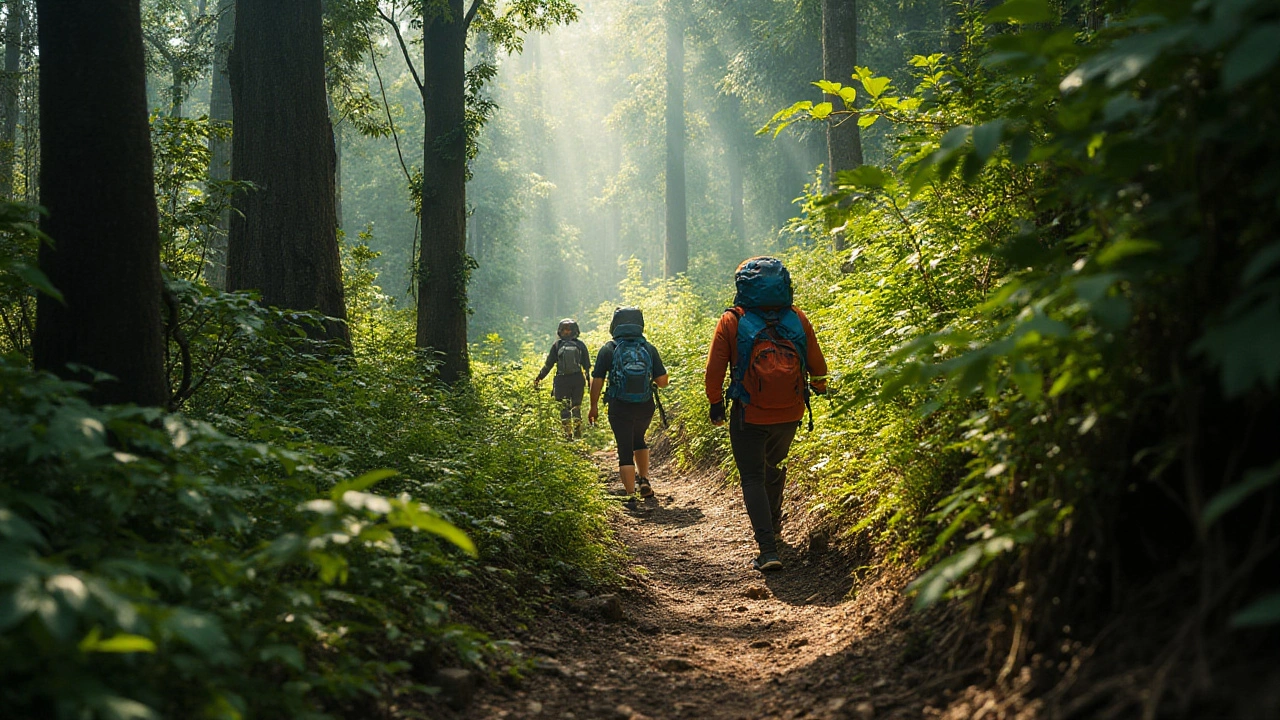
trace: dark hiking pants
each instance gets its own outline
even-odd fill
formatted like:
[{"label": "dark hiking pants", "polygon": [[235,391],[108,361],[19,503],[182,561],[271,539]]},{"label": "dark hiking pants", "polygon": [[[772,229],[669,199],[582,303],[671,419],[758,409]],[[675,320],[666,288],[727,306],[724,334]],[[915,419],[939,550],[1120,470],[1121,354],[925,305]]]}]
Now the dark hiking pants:
[{"label": "dark hiking pants", "polygon": [[608,402],[608,419],[618,447],[618,466],[634,465],[634,451],[648,449],[645,439],[645,434],[652,421],[655,410],[655,404],[653,400],[641,403],[630,403],[611,398]]},{"label": "dark hiking pants", "polygon": [[582,373],[567,375],[556,375],[553,381],[552,397],[560,404],[560,416],[562,420],[581,419],[581,409],[585,388],[585,380]]},{"label": "dark hiking pants", "polygon": [[786,458],[800,422],[793,422],[765,425],[748,424],[742,421],[738,412],[738,417],[730,422],[729,432],[733,456],[740,475],[744,502],[760,552],[776,552],[775,526],[780,525],[785,469],[778,467]]}]

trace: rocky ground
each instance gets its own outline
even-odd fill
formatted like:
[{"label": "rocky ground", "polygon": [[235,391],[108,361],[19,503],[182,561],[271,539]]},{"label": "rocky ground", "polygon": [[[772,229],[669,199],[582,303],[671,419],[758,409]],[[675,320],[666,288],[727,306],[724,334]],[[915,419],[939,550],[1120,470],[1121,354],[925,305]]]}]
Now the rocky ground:
[{"label": "rocky ground", "polygon": [[[571,598],[548,610],[520,639],[520,650],[532,659],[533,669],[520,684],[488,683],[469,698],[457,718],[780,718],[940,718],[957,697],[952,693],[972,673],[950,670],[934,648],[948,640],[908,612],[901,591],[909,576],[903,572],[859,568],[851,552],[832,541],[793,505],[782,539],[784,570],[764,575],[749,568],[754,547],[739,491],[713,472],[688,477],[661,465],[652,473],[657,496],[637,511],[619,510],[614,519],[617,536],[634,553],[627,586],[614,595]],[[612,455],[598,457],[612,490],[621,491]]]}]

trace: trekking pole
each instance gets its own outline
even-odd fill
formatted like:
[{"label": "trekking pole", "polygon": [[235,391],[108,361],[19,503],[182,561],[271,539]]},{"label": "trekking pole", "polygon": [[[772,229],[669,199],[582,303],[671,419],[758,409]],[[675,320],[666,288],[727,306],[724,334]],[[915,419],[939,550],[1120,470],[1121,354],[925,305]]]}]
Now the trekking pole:
[{"label": "trekking pole", "polygon": [[659,412],[661,422],[664,428],[669,428],[667,417],[660,398],[657,387],[654,384],[653,389],[653,394],[657,408]]}]

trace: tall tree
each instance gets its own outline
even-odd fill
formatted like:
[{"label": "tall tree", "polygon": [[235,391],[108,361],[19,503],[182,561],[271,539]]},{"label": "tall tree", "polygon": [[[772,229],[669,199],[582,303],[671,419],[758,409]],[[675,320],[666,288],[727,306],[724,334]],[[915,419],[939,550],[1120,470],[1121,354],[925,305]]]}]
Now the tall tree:
[{"label": "tall tree", "polygon": [[424,155],[421,215],[422,240],[419,264],[416,345],[421,348],[430,348],[440,354],[440,378],[451,384],[469,372],[466,325],[469,260],[465,250],[466,156],[467,152],[465,66],[467,23],[462,0],[440,0],[426,4],[424,23],[423,88],[425,115]]},{"label": "tall tree", "polygon": [[[578,12],[571,0],[530,0],[511,4],[497,13],[494,0],[472,0],[465,9],[463,0],[424,0],[420,3],[397,0],[375,9],[391,29],[422,94],[425,120],[423,177],[420,212],[422,237],[418,260],[416,346],[421,349],[430,349],[440,355],[439,377],[450,384],[466,376],[470,368],[467,347],[467,284],[474,261],[466,252],[466,186],[469,158],[477,151],[473,139],[493,107],[478,95],[480,88],[497,70],[485,61],[468,71],[466,67],[467,36],[473,27],[509,52],[520,52],[525,34],[575,20]],[[403,6],[421,6],[423,34],[422,71],[420,75],[409,53],[400,16]]]},{"label": "tall tree", "polygon": [[[857,0],[822,0],[822,28],[823,74],[826,79],[847,84],[857,64],[858,21]],[[838,172],[857,168],[864,163],[858,122],[851,118],[839,123],[828,123],[826,127],[828,151],[827,179],[830,186]],[[835,237],[836,249],[844,249],[844,237],[842,233]]]},{"label": "tall tree", "polygon": [[232,175],[235,180],[254,183],[256,190],[237,194],[228,242],[227,288],[258,290],[266,304],[300,310],[317,310],[340,321],[327,323],[326,336],[349,344],[336,226],[334,141],[328,113],[321,0],[237,0],[230,68],[233,105]]},{"label": "tall tree", "polygon": [[[233,38],[235,18],[235,0],[219,0],[217,7],[217,28],[215,33],[211,80],[211,90],[209,108],[209,120],[214,123],[226,124],[232,121],[232,102],[229,69],[229,55]],[[226,289],[227,237],[232,212],[228,209],[220,213],[218,225],[211,237],[208,266],[206,272],[206,279],[212,287]],[[231,180],[231,159],[232,151],[230,139],[218,134],[212,134],[209,141],[210,155],[209,179],[216,182]]]},{"label": "tall tree", "polygon": [[166,404],[168,393],[164,374],[158,217],[155,200],[140,12],[137,0],[37,0],[40,59],[41,172],[40,196],[49,213],[40,226],[54,241],[40,249],[39,264],[66,302],[43,294],[38,298],[38,320],[33,346],[35,366],[66,376],[79,375],[67,367],[70,362],[111,374],[117,380],[98,384],[93,391],[94,401],[106,403],[129,402],[157,406]]},{"label": "tall tree", "polygon": [[0,198],[13,199],[14,189],[14,176],[20,93],[22,81],[21,69],[23,26],[25,9],[23,0],[9,0],[5,3],[6,15],[4,29],[4,75],[0,87]]},{"label": "tall tree", "polygon": [[686,128],[684,102],[684,5],[682,0],[667,0],[666,30],[666,226],[664,273],[668,278],[686,272],[688,268],[687,199],[685,164]]}]

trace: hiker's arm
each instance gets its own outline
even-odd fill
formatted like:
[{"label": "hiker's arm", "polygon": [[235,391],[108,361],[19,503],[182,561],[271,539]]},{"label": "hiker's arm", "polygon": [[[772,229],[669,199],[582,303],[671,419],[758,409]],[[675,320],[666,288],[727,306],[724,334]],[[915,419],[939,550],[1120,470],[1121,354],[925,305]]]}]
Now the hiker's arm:
[{"label": "hiker's arm", "polygon": [[806,334],[806,367],[808,371],[810,384],[816,394],[825,394],[827,390],[827,380],[828,368],[811,323],[802,311],[796,310]]},{"label": "hiker's arm", "polygon": [[556,344],[553,344],[542,369],[534,380],[534,384],[537,385],[540,381],[546,377],[556,362]]},{"label": "hiker's arm", "polygon": [[603,378],[593,377],[591,381],[590,390],[590,407],[588,415],[589,422],[593,424],[597,421],[599,414],[598,403],[605,381]]},{"label": "hiker's arm", "polygon": [[[723,395],[726,370],[729,365],[731,348],[730,338],[736,335],[736,323],[737,317],[731,313],[725,313],[718,323],[709,349],[704,379],[706,396],[710,404],[722,403],[724,399]],[[734,327],[730,328],[731,320]]]},{"label": "hiker's arm", "polygon": [[661,358],[659,351],[652,344],[648,344],[648,350],[651,354],[653,365],[652,370],[654,379],[653,384],[658,388],[664,388],[668,386],[669,382],[669,375]]}]

